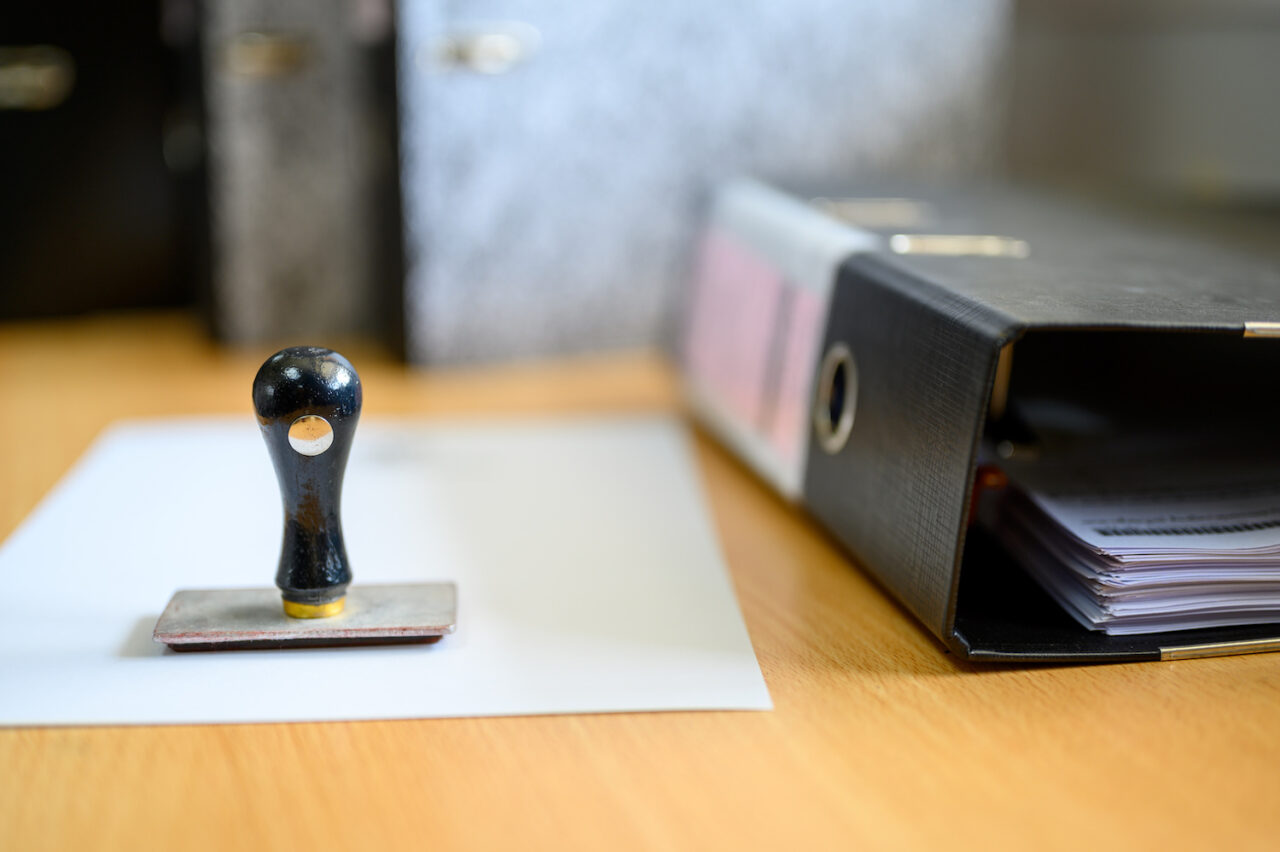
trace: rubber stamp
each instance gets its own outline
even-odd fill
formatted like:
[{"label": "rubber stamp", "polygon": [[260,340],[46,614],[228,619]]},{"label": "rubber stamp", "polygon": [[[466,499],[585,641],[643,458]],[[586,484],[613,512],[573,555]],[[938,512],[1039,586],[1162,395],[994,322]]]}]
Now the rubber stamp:
[{"label": "rubber stamp", "polygon": [[196,651],[431,642],[454,630],[456,621],[456,588],[449,582],[354,586],[341,524],[341,499],[344,476],[362,406],[361,380],[348,360],[330,349],[292,346],[269,357],[255,376],[252,394],[257,419],[277,476],[283,504],[284,527],[275,588],[181,590],[175,593],[157,623],[153,638],[176,651]]}]

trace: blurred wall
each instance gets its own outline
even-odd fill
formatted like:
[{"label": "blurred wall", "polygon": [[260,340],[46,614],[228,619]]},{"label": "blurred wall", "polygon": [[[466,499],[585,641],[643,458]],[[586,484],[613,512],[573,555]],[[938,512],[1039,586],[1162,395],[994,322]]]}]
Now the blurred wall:
[{"label": "blurred wall", "polygon": [[710,186],[742,172],[819,182],[871,175],[960,176],[991,171],[1001,147],[1003,72],[1012,11],[1004,0],[796,0],[786,3],[602,2],[564,5],[518,0],[402,0],[398,6],[402,171],[407,259],[406,314],[410,357],[435,364],[659,344],[673,331],[692,236]]},{"label": "blurred wall", "polygon": [[1280,4],[1272,0],[1131,0],[1121,3],[1087,0],[1022,0],[1017,5],[1010,112],[1009,164],[1018,174],[1120,183],[1136,189],[1222,200],[1274,203],[1280,196]]}]

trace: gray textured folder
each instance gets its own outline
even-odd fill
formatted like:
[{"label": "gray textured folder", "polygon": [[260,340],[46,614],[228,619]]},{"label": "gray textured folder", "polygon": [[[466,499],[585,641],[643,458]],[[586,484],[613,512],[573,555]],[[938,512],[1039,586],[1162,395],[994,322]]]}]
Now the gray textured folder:
[{"label": "gray textured folder", "polygon": [[810,0],[770,3],[597,0],[587,5],[481,0],[400,0],[398,22],[406,262],[406,318],[410,359],[439,364],[653,345],[675,331],[675,288],[687,261],[691,235],[714,183],[741,170],[848,176],[868,166],[957,175],[990,170],[998,148],[1005,78],[1004,45],[1013,23],[1006,0],[943,3]]},{"label": "gray textured folder", "polygon": [[706,232],[694,283],[684,358],[691,400],[701,417],[778,489],[813,513],[851,554],[954,652],[975,659],[1150,659],[1265,650],[1280,646],[1280,627],[1273,625],[1121,637],[1093,633],[1074,623],[1012,564],[999,545],[970,523],[970,505],[982,441],[1021,441],[1023,424],[1006,412],[1007,400],[1049,399],[1062,406],[1101,410],[1119,429],[1195,429],[1218,441],[1252,441],[1258,453],[1275,459],[1280,449],[1260,426],[1276,422],[1280,348],[1280,325],[1280,269],[1080,202],[1057,202],[1007,189],[958,192],[933,196],[817,199],[742,181],[722,191]]}]

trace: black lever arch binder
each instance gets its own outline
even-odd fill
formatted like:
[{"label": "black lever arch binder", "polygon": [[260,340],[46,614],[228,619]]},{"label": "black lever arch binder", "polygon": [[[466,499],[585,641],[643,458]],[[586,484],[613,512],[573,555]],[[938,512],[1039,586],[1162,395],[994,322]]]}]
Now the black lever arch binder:
[{"label": "black lever arch binder", "polygon": [[1031,398],[1102,411],[1122,429],[1197,429],[1217,442],[1251,441],[1258,455],[1280,459],[1280,435],[1269,437],[1264,424],[1280,422],[1280,268],[1091,202],[1056,200],[1013,188],[815,197],[745,180],[726,185],[717,196],[700,242],[681,354],[688,399],[698,418],[769,483],[826,527],[847,551],[954,653],[978,661],[1059,661],[1171,659],[1280,649],[1280,624],[1111,637],[1080,626],[1023,573],[991,534],[972,522],[974,485],[984,445],[1019,445],[1018,401]]}]

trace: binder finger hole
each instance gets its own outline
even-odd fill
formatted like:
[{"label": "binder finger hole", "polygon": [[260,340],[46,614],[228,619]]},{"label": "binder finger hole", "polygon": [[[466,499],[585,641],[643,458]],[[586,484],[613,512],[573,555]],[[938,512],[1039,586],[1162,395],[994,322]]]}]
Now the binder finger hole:
[{"label": "binder finger hole", "polygon": [[857,372],[852,353],[845,343],[836,343],[829,348],[822,361],[813,416],[815,429],[822,449],[829,454],[836,454],[846,445],[851,432],[855,414],[858,385]]}]

